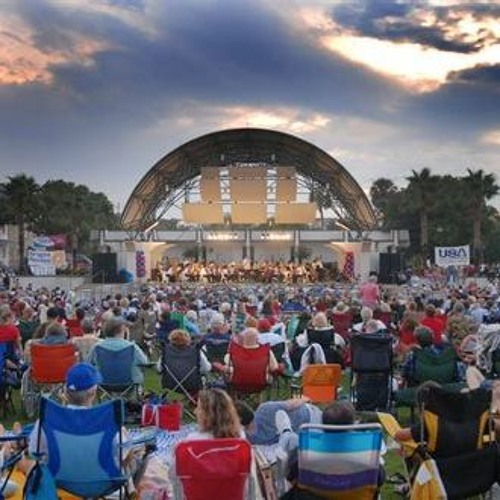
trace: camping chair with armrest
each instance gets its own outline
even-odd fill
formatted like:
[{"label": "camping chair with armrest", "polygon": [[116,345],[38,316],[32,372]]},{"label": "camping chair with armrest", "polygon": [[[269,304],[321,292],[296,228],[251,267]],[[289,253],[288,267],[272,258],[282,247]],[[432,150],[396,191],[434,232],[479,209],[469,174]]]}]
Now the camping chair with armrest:
[{"label": "camping chair with armrest", "polygon": [[380,321],[386,325],[386,331],[391,333],[392,329],[392,319],[393,315],[391,311],[382,311],[375,309],[373,313],[373,318]]},{"label": "camping chair with armrest", "polygon": [[351,312],[344,313],[331,313],[330,320],[336,332],[340,335],[346,340],[349,338],[353,320],[353,316]]},{"label": "camping chair with armrest", "polygon": [[[100,498],[117,491],[127,496],[127,486],[133,478],[124,469],[124,449],[132,443],[123,443],[121,430],[124,422],[123,402],[119,399],[111,400],[89,408],[66,407],[44,397],[40,402],[40,411],[38,431],[36,435],[36,446],[35,459],[46,461],[57,487],[71,494],[85,498]],[[139,437],[133,442],[141,443],[145,441]],[[148,447],[146,447],[146,455],[142,459],[147,460]]]},{"label": "camping chair with armrest", "polygon": [[357,334],[352,336],[350,342],[351,364],[350,397],[358,411],[386,410],[390,407],[392,398],[392,384],[393,364],[392,337],[386,334],[372,333],[368,334]]},{"label": "camping chair with armrest", "polygon": [[137,398],[140,394],[140,385],[133,380],[132,372],[134,364],[135,352],[135,346],[131,344],[119,350],[111,350],[96,344],[94,348],[94,363],[102,377],[102,382],[98,385],[100,399],[110,399],[116,397],[125,399],[132,398]]},{"label": "camping chair with armrest", "polygon": [[252,457],[251,445],[245,440],[239,439],[224,438],[218,439],[188,441],[180,442],[175,449],[175,457],[176,475],[181,482],[185,500],[204,500],[208,498],[216,498],[220,500],[244,500],[245,492],[250,473]]},{"label": "camping chair with armrest", "polygon": [[335,335],[333,327],[328,329],[319,330],[311,328],[307,328],[307,336],[309,345],[316,343],[322,347],[327,363],[334,364],[344,364],[344,356],[340,349],[337,348],[335,344]]},{"label": "camping chair with armrest", "polygon": [[8,413],[15,414],[15,409],[13,399],[13,381],[15,381],[16,388],[19,388],[17,374],[12,370],[7,367],[7,360],[14,347],[12,342],[0,342],[0,408],[5,419]]},{"label": "camping chair with armrest", "polygon": [[81,321],[77,319],[67,319],[66,322],[65,326],[70,338],[75,337],[83,336],[83,329],[81,325]]},{"label": "camping chair with armrest", "polygon": [[38,409],[39,401],[41,394],[60,399],[67,372],[78,360],[76,349],[74,345],[69,343],[65,344],[50,345],[46,345],[34,342],[31,346],[31,366],[23,375],[21,391],[23,406],[29,418],[33,417]]},{"label": "camping chair with armrest", "polygon": [[224,358],[227,353],[229,345],[229,341],[212,342],[208,339],[207,340],[203,340],[202,344],[206,354],[208,361],[211,363],[217,362],[218,363],[224,363]]},{"label": "camping chair with armrest", "polygon": [[298,459],[299,459],[297,488],[314,494],[321,498],[344,500],[351,499],[361,500],[368,499],[375,499],[377,495],[380,470],[380,457],[382,441],[382,427],[378,424],[336,425],[304,424],[299,431],[299,440]]},{"label": "camping chair with armrest", "polygon": [[428,386],[422,396],[420,415],[421,421],[419,426],[421,446],[417,447],[416,463],[430,457],[434,459],[448,498],[467,498],[487,492],[497,480],[498,449],[494,437],[493,423],[490,412],[491,402],[491,392],[481,388],[465,392],[459,392],[436,386]]},{"label": "camping chair with armrest", "polygon": [[261,400],[263,392],[269,387],[269,375],[268,371],[271,348],[266,344],[253,349],[246,348],[233,342],[229,346],[230,363],[229,364],[229,375],[227,384],[230,393],[237,398],[242,398],[256,396]]},{"label": "camping chair with armrest", "polygon": [[0,446],[4,446],[7,445],[10,449],[10,454],[4,458],[0,467],[0,498],[3,499],[5,495],[8,499],[13,496],[9,490],[13,487],[9,485],[9,479],[13,478],[16,483],[15,476],[21,475],[20,479],[22,480],[24,475],[20,471],[16,472],[16,464],[25,457],[25,452],[27,448],[29,436],[33,427],[32,425],[27,425],[19,432],[10,432],[6,433],[0,437]]},{"label": "camping chair with armrest", "polygon": [[459,382],[459,377],[457,369],[458,356],[454,348],[450,346],[438,351],[427,349],[413,348],[414,364],[414,371],[410,378],[404,381],[405,387],[395,392],[394,399],[396,407],[409,407],[411,412],[411,419],[414,420],[414,411],[416,403],[416,393],[418,386],[427,381],[434,381],[452,390],[461,390],[465,385]]},{"label": "camping chair with armrest", "polygon": [[273,353],[278,364],[278,369],[272,372],[273,379],[272,383],[276,390],[276,396],[279,398],[281,390],[281,386],[280,382],[283,378],[287,386],[290,379],[286,369],[287,367],[287,362],[286,358],[287,354],[287,348],[285,342],[281,342],[271,346],[271,350]]},{"label": "camping chair with armrest", "polygon": [[302,375],[301,390],[301,395],[307,397],[314,403],[329,403],[337,399],[338,389],[340,385],[342,374],[342,369],[340,364],[315,364],[307,366]]},{"label": "camping chair with armrest", "polygon": [[180,348],[171,344],[164,344],[161,362],[161,369],[162,373],[161,382],[162,388],[167,394],[172,392],[181,395],[188,405],[184,405],[184,410],[191,419],[195,419],[193,413],[186,409],[190,406],[194,408],[196,404],[198,392],[203,388],[204,383],[200,368],[200,347],[197,345],[191,345],[184,348]]}]

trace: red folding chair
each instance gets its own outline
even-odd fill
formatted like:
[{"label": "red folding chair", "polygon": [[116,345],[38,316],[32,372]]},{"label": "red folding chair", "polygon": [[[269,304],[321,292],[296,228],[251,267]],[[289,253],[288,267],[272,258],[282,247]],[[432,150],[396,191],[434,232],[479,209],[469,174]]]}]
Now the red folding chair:
[{"label": "red folding chair", "polygon": [[353,316],[351,312],[345,313],[334,313],[330,316],[330,320],[334,328],[335,332],[342,336],[344,339],[348,339],[350,334],[350,330],[352,326]]},{"label": "red folding chair", "polygon": [[242,439],[226,439],[197,440],[180,442],[175,449],[175,458],[176,474],[182,485],[185,500],[205,500],[209,498],[217,498],[217,500],[243,500],[245,493],[245,487],[250,473],[252,453],[250,444]]},{"label": "red folding chair", "polygon": [[231,343],[228,350],[230,358],[230,377],[228,381],[228,388],[236,397],[242,395],[261,394],[269,385],[268,368],[271,349],[269,345],[261,345],[257,348],[249,349],[235,343]]},{"label": "red folding chair", "polygon": [[65,326],[67,330],[70,337],[83,336],[83,329],[81,325],[81,321],[77,319],[67,319],[66,322]]},{"label": "red folding chair", "polygon": [[46,345],[35,343],[31,345],[31,368],[24,373],[22,383],[21,392],[24,409],[29,418],[33,418],[38,408],[40,396],[43,393],[49,397],[60,399],[61,393],[66,377],[67,372],[78,360],[76,349],[73,344]]},{"label": "red folding chair", "polygon": [[70,367],[74,365],[78,359],[75,346],[72,344],[67,344],[47,345],[34,343],[31,347],[31,376],[34,382],[38,384],[61,384],[65,382],[66,374]]}]

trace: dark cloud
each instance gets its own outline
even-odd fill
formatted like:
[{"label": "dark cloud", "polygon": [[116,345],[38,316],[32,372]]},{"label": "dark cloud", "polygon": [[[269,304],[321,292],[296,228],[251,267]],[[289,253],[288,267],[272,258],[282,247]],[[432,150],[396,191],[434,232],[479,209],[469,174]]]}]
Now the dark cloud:
[{"label": "dark cloud", "polygon": [[[39,40],[45,40],[45,47],[64,44],[64,33],[81,33],[90,36],[99,36],[104,33],[112,46],[117,47],[96,55],[93,67],[66,64],[52,67],[55,80],[52,91],[78,114],[78,120],[92,119],[97,115],[104,123],[108,119],[126,123],[128,119],[138,124],[159,118],[183,100],[197,100],[219,104],[276,105],[299,106],[339,113],[370,114],[374,119],[385,101],[393,98],[398,89],[390,87],[382,77],[367,78],[366,72],[359,67],[325,51],[321,51],[297,38],[279,18],[271,15],[255,1],[229,3],[221,2],[173,4],[157,22],[159,36],[152,38],[108,16],[68,16],[62,11],[45,13],[42,8],[28,16]],[[31,89],[31,93],[45,92],[41,86]],[[51,106],[51,100],[40,106]],[[69,111],[64,108],[64,119]]]},{"label": "dark cloud", "polygon": [[500,62],[495,65],[478,65],[473,68],[457,72],[454,72],[449,75],[449,81],[454,82],[461,82],[478,83],[485,86],[491,86],[492,92],[500,93]]},{"label": "dark cloud", "polygon": [[[44,172],[54,178],[68,178],[69,171],[77,182],[86,182],[96,190],[114,191],[123,190],[126,196],[148,167],[174,147],[209,130],[202,127],[219,126],[221,116],[201,116],[204,110],[233,106],[258,107],[265,110],[284,106],[299,110],[300,119],[318,113],[331,116],[336,128],[343,128],[343,118],[357,118],[394,127],[404,137],[411,133],[432,139],[457,136],[469,141],[483,130],[498,126],[498,93],[493,86],[496,70],[490,82],[482,72],[491,70],[479,68],[454,75],[449,83],[436,92],[420,95],[411,94],[391,80],[318,46],[295,31],[280,17],[270,12],[264,1],[252,0],[199,2],[194,0],[159,3],[152,26],[154,35],[109,14],[49,7],[40,0],[36,2],[20,2],[21,15],[34,31],[39,48],[49,54],[53,50],[74,50],[75,35],[105,42],[109,48],[94,56],[92,65],[70,64],[52,66],[53,83],[0,87],[0,149],[9,167],[40,175]],[[345,25],[367,30],[383,25],[388,16],[402,20],[401,31],[410,8],[407,3],[373,2],[357,12],[346,7],[334,13]],[[143,132],[160,122],[165,124],[165,134],[141,143]],[[336,147],[336,129],[322,129],[320,147]],[[140,1],[112,0],[107,3],[141,12],[145,5]],[[366,138],[353,132],[353,141],[361,151],[366,146]],[[192,126],[183,128],[176,125],[177,117],[191,119]],[[392,143],[383,147],[390,153]]]},{"label": "dark cloud", "polygon": [[[457,11],[457,7],[436,7],[432,8],[420,2],[402,3],[395,1],[388,1],[370,0],[360,4],[342,3],[333,10],[334,19],[344,26],[354,30],[363,35],[399,42],[407,42],[416,43],[444,51],[462,53],[472,53],[481,50],[487,40],[491,39],[494,35],[485,30],[479,33],[476,40],[471,41],[461,34],[456,34],[455,38],[450,38],[450,33],[445,31],[445,27],[456,23],[456,18],[452,15]],[[490,5],[473,4],[460,6],[460,8],[480,19],[487,16],[497,19],[500,15],[500,5]],[[436,23],[431,26],[420,25],[412,15],[416,9],[424,8],[436,17]]]}]

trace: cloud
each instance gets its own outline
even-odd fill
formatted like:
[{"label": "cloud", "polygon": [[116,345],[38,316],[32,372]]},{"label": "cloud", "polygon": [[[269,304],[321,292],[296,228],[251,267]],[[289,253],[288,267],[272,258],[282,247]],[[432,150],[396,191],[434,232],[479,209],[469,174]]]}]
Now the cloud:
[{"label": "cloud", "polygon": [[36,45],[36,35],[22,18],[14,14],[8,14],[0,17],[0,85],[19,85],[35,83],[49,84],[53,82],[53,74],[51,69],[53,66],[71,64],[88,67],[95,63],[93,58],[96,54],[110,47],[102,40],[92,39],[80,34],[71,33],[61,29],[56,34],[52,34],[53,38],[59,38],[58,48],[49,51]]},{"label": "cloud", "polygon": [[482,135],[481,139],[481,142],[487,145],[500,146],[500,128],[498,129],[488,131]]},{"label": "cloud", "polygon": [[497,21],[500,11],[500,6],[496,5],[451,5],[422,5],[422,3],[405,3],[386,1],[367,1],[361,4],[344,3],[334,8],[333,14],[337,22],[361,35],[392,41],[414,43],[443,51],[463,53],[477,52],[484,48],[497,43],[500,30]]},{"label": "cloud", "polygon": [[397,82],[410,91],[430,92],[447,83],[450,75],[479,65],[490,65],[500,61],[500,26],[495,20],[495,13],[500,14],[500,8],[479,14],[472,10],[429,9],[415,8],[408,4],[385,2],[367,2],[363,4],[342,4],[334,8],[332,15],[324,8],[304,8],[298,10],[296,24],[310,31],[320,45],[335,53]]},{"label": "cloud", "polygon": [[[485,169],[498,165],[498,147],[488,134],[499,129],[496,63],[486,59],[488,49],[493,55],[498,45],[489,44],[491,10],[461,5],[446,16],[432,14],[437,6],[409,8],[407,2],[377,10],[358,1],[360,11],[353,14],[353,20],[339,19],[336,8],[346,2],[279,0],[277,3],[263,0],[165,2],[164,0],[37,0],[36,2],[0,2],[0,46],[7,40],[12,50],[8,53],[25,56],[7,59],[0,48],[0,149],[10,172],[29,171],[37,177],[67,178],[105,190],[115,200],[122,200],[149,167],[171,150],[192,138],[227,127],[256,126],[271,127],[303,137],[336,156],[354,175],[369,187],[370,180],[383,175],[404,179],[403,171],[431,166],[453,169],[465,153]],[[450,35],[449,42],[470,45],[470,50],[446,51],[436,43],[425,43],[416,33],[403,40],[404,29],[417,31],[419,21],[445,38],[446,29],[467,33],[467,26],[447,22],[453,12],[461,12],[464,20],[473,9],[473,22],[485,27],[480,47],[473,48],[476,27],[470,28],[471,37]],[[355,19],[354,14],[365,16],[364,25]]]}]

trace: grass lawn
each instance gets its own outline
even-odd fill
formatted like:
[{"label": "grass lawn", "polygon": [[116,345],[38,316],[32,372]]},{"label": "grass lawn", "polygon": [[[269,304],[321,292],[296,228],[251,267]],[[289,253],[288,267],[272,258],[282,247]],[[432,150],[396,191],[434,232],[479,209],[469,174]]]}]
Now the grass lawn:
[{"label": "grass lawn", "polygon": [[[11,428],[12,424],[17,421],[27,424],[28,420],[22,409],[18,391],[14,391],[14,399],[15,413],[6,415],[2,420],[3,425],[7,428]],[[397,472],[404,473],[404,466],[401,458],[396,450],[389,449],[385,457],[387,478]],[[158,394],[161,393],[160,376],[152,366],[145,370],[145,388],[146,392],[154,392]],[[404,497],[394,492],[394,485],[387,483],[382,487],[382,499],[400,499]],[[344,373],[342,388],[340,392],[340,397],[348,397],[348,376]],[[400,412],[402,426],[409,422],[409,412]],[[280,394],[280,399],[286,399],[291,396],[288,390],[283,390]]]}]

